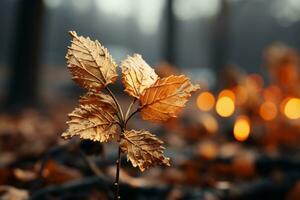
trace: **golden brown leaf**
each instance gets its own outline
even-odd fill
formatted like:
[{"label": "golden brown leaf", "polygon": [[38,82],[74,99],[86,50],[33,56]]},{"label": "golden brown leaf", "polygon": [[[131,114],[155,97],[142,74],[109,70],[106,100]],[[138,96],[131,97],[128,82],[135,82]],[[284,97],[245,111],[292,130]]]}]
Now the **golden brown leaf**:
[{"label": "golden brown leaf", "polygon": [[28,200],[29,198],[29,192],[26,190],[16,188],[11,186],[5,185],[1,185],[0,188],[0,199],[5,200]]},{"label": "golden brown leaf", "polygon": [[87,38],[80,36],[79,37],[75,31],[69,31],[72,38],[71,45],[68,49],[67,55],[66,56],[68,67],[72,75],[72,79],[81,86],[87,89],[94,89],[99,90],[107,85],[116,81],[117,77],[116,66],[117,66],[106,48],[105,48],[97,41],[92,41],[88,36]]},{"label": "golden brown leaf", "polygon": [[79,179],[83,176],[82,175],[78,169],[65,166],[52,159],[50,159],[44,164],[46,165],[42,167],[39,162],[36,166],[36,170],[42,170],[41,173],[42,176],[45,184],[49,185],[60,184],[74,180]]},{"label": "golden brown leaf", "polygon": [[140,96],[141,114],[143,119],[155,122],[160,122],[165,121],[171,118],[176,116],[182,109],[185,105],[191,95],[191,92],[195,91],[199,89],[199,85],[193,85],[186,76],[182,75],[178,76],[172,76],[174,75],[168,77],[160,79],[152,86],[150,88],[146,89],[144,94]]},{"label": "golden brown leaf", "polygon": [[102,108],[102,109],[106,109],[110,110],[110,112],[116,113],[117,111],[117,106],[111,96],[107,95],[103,93],[95,92],[88,92],[83,96],[81,96],[79,101],[81,105],[83,105],[92,104]]},{"label": "golden brown leaf", "polygon": [[157,80],[158,79],[158,75],[154,72],[154,69],[149,66],[143,59],[141,55],[135,53],[132,57],[130,56],[121,63],[122,73],[122,81],[125,87],[125,92],[134,97],[139,98],[142,93],[148,88],[154,84]]},{"label": "golden brown leaf", "polygon": [[164,143],[149,132],[144,130],[138,131],[132,130],[128,131],[126,130],[123,134],[121,141],[121,148],[123,152],[127,153],[127,157],[131,162],[134,167],[138,166],[141,171],[143,171],[148,168],[155,165],[165,165],[170,166],[169,158],[168,158],[163,155],[164,147],[161,145]]},{"label": "golden brown leaf", "polygon": [[109,96],[104,94],[98,94],[90,92],[84,96],[80,98],[80,106],[68,115],[70,119],[67,123],[69,126],[68,130],[62,134],[62,137],[67,138],[75,136],[79,136],[84,139],[91,139],[89,140],[104,142],[115,137],[117,128],[116,124],[117,122],[115,105]]},{"label": "golden brown leaf", "polygon": [[29,182],[35,180],[37,178],[37,174],[31,170],[26,170],[18,168],[14,169],[14,175],[17,180],[24,182]]}]

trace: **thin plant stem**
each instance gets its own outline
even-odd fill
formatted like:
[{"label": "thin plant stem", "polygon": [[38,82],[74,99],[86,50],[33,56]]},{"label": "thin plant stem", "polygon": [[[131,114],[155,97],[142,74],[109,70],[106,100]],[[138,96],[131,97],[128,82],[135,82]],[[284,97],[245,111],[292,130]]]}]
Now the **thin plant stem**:
[{"label": "thin plant stem", "polygon": [[123,133],[126,128],[127,123],[130,118],[141,109],[138,109],[129,115],[130,112],[133,106],[136,101],[136,99],[135,97],[129,106],[126,113],[125,118],[121,107],[117,99],[111,90],[106,86],[105,88],[109,94],[112,98],[116,105],[118,110],[118,114],[117,115],[119,119],[120,122],[118,123],[121,129],[121,132],[119,136],[118,143],[118,156],[116,162],[116,173],[114,185],[115,187],[115,195],[114,199],[116,200],[120,200],[121,198],[119,194],[119,180],[120,176],[121,160],[121,148],[120,144],[121,138]]},{"label": "thin plant stem", "polygon": [[106,86],[105,88],[109,94],[112,98],[116,105],[118,110],[117,116],[118,116],[120,122],[118,123],[121,129],[121,134],[119,135],[118,144],[118,156],[116,162],[116,173],[114,185],[115,185],[115,195],[114,199],[117,200],[121,199],[120,195],[119,194],[119,179],[120,175],[121,159],[121,151],[120,142],[123,131],[124,133],[125,126],[126,126],[124,122],[125,122],[124,115],[121,107],[117,99],[111,90]]},{"label": "thin plant stem", "polygon": [[[121,159],[121,154],[120,139],[118,141],[118,156],[116,162],[116,173],[114,185],[115,185],[115,198],[113,199],[117,200],[120,200],[121,198],[119,194],[119,179],[120,175]],[[124,130],[122,126],[121,130],[123,134],[123,132]]]},{"label": "thin plant stem", "polygon": [[[124,115],[121,107],[117,99],[113,93],[109,88],[107,85],[105,88],[114,101],[117,106],[118,110],[119,111],[118,116],[121,123],[124,123]],[[121,116],[119,116],[119,114],[120,113]]]},{"label": "thin plant stem", "polygon": [[131,113],[125,120],[125,125],[127,125],[127,123],[136,113],[140,111],[140,108],[138,108],[138,109]]},{"label": "thin plant stem", "polygon": [[125,116],[125,121],[127,119],[130,112],[133,106],[137,99],[135,97],[131,103],[128,108]]}]

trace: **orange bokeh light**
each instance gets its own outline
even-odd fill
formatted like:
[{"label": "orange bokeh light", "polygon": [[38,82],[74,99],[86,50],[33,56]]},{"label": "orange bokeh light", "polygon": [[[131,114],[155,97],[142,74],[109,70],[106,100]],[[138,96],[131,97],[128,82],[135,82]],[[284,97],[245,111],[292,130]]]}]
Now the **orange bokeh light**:
[{"label": "orange bokeh light", "polygon": [[264,120],[269,121],[273,120],[277,115],[278,110],[277,109],[276,105],[272,102],[271,101],[267,101],[262,104],[261,105],[259,111],[260,116],[264,119]]},{"label": "orange bokeh light", "polygon": [[247,88],[246,88],[243,86],[236,86],[233,91],[234,91],[236,98],[236,103],[237,105],[241,105],[245,103],[246,103],[246,102],[248,98]]},{"label": "orange bokeh light", "polygon": [[300,99],[298,98],[289,98],[286,102],[284,106],[284,110],[283,111],[286,117],[290,119],[299,119],[300,117]]},{"label": "orange bokeh light", "polygon": [[264,84],[264,81],[262,77],[260,76],[262,75],[256,74],[251,74],[247,76],[246,79],[246,85],[253,87],[257,90],[263,89],[262,88]]},{"label": "orange bokeh light", "polygon": [[228,89],[225,89],[223,90],[219,93],[218,98],[224,97],[228,97],[232,99],[232,101],[235,101],[235,96],[234,92]]},{"label": "orange bokeh light", "polygon": [[280,107],[280,110],[281,114],[285,115],[285,111],[283,110],[285,110],[285,106],[287,103],[291,98],[292,97],[288,97],[286,98],[285,98],[281,101],[280,105],[279,109]]},{"label": "orange bokeh light", "polygon": [[280,100],[282,96],[282,92],[280,88],[279,87],[275,85],[272,85],[263,90],[263,96],[266,101],[278,101]]},{"label": "orange bokeh light", "polygon": [[250,133],[250,124],[249,119],[245,116],[239,116],[235,122],[234,127],[233,133],[234,131],[234,138],[238,141],[242,142],[246,140],[249,137]]},{"label": "orange bokeh light", "polygon": [[216,111],[220,116],[224,117],[228,117],[232,115],[235,109],[234,101],[229,97],[225,96],[224,97],[220,97],[217,101],[216,106]]},{"label": "orange bokeh light", "polygon": [[215,103],[215,99],[212,93],[208,92],[202,92],[197,98],[197,105],[200,110],[205,111],[210,111],[213,107]]},{"label": "orange bokeh light", "polygon": [[207,131],[207,132],[212,134],[217,132],[219,127],[218,122],[211,114],[207,113],[206,113],[202,115],[200,119],[202,124]]}]

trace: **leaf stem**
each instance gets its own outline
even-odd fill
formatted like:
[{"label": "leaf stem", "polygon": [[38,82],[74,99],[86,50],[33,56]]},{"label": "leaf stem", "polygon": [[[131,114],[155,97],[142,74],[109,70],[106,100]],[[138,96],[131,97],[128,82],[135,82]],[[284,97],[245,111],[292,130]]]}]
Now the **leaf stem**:
[{"label": "leaf stem", "polygon": [[105,88],[114,101],[117,106],[119,112],[121,116],[120,117],[118,113],[118,117],[120,121],[120,123],[124,123],[124,115],[121,107],[117,99],[113,93],[109,88],[107,85]]},{"label": "leaf stem", "polygon": [[[113,199],[117,200],[120,200],[121,198],[119,194],[119,178],[120,174],[121,160],[121,152],[120,141],[120,137],[118,140],[118,157],[116,161],[116,173],[114,185],[115,185],[115,198]],[[123,126],[121,129],[122,133],[124,131]]]},{"label": "leaf stem", "polygon": [[126,126],[128,121],[138,112],[139,112],[141,108],[139,108],[137,109],[128,116],[125,120],[125,126]]},{"label": "leaf stem", "polygon": [[135,97],[129,106],[126,113],[125,118],[125,122],[126,120],[127,119],[132,108],[137,99]]},{"label": "leaf stem", "polygon": [[106,91],[107,91],[112,98],[117,107],[118,111],[117,115],[119,119],[119,121],[118,125],[119,125],[121,129],[121,133],[119,138],[118,141],[118,157],[116,161],[116,173],[114,185],[115,187],[115,195],[114,199],[116,200],[120,200],[121,198],[119,194],[119,179],[120,175],[121,159],[121,145],[120,147],[121,136],[124,131],[125,127],[126,127],[125,122],[124,115],[121,107],[116,97],[113,93],[108,86],[105,86]]},{"label": "leaf stem", "polygon": [[137,99],[135,97],[129,106],[127,110],[125,118],[121,107],[116,97],[107,85],[105,88],[109,94],[112,98],[116,105],[118,110],[118,117],[120,122],[118,123],[121,129],[121,133],[119,138],[118,141],[118,156],[116,162],[116,172],[114,185],[115,187],[115,194],[114,199],[116,200],[120,200],[121,198],[119,194],[119,182],[121,163],[121,146],[120,141],[121,143],[121,137],[126,127],[128,120],[136,113],[141,109],[138,109],[132,113],[130,114],[129,114],[133,106]]}]

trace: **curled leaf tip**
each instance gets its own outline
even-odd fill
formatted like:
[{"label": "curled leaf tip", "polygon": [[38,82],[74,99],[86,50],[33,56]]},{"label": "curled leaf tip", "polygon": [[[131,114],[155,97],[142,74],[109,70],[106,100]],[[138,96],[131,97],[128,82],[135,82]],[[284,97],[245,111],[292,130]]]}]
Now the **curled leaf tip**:
[{"label": "curled leaf tip", "polygon": [[124,60],[121,62],[122,76],[122,82],[125,87],[125,92],[126,92],[130,95],[138,99],[139,99],[140,95],[143,94],[146,89],[150,87],[157,81],[158,77],[153,68],[152,68],[143,60],[141,55],[139,54],[133,54],[133,56],[129,56]]},{"label": "curled leaf tip", "polygon": [[70,31],[68,32],[71,37],[76,37],[77,35],[78,34],[74,31]]},{"label": "curled leaf tip", "polygon": [[93,41],[88,37],[78,36],[74,30],[69,32],[72,38],[71,46],[69,46],[66,56],[67,64],[72,76],[72,79],[78,84],[84,88],[88,90],[99,90],[103,88],[107,85],[115,82],[117,78],[116,64],[106,48],[97,41]]}]

